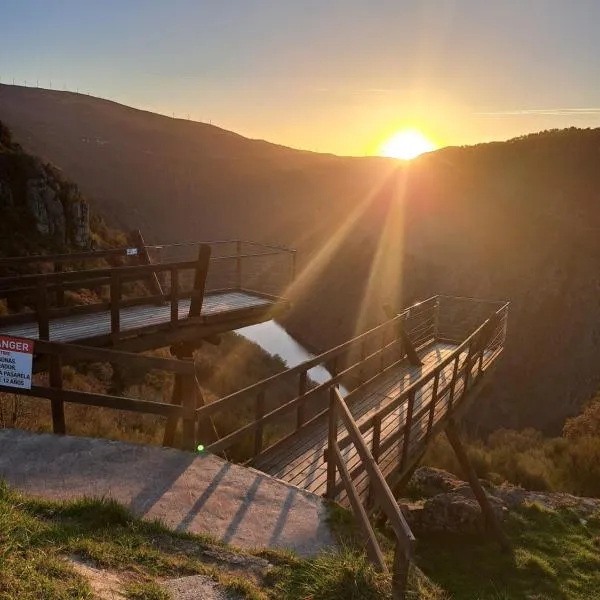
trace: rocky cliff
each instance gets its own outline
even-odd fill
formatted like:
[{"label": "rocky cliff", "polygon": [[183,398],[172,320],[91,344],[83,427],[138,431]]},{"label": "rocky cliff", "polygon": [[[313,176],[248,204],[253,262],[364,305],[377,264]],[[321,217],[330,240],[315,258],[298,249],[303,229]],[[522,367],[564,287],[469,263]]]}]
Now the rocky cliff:
[{"label": "rocky cliff", "polygon": [[0,227],[0,255],[24,254],[43,249],[61,251],[71,248],[87,248],[91,241],[89,206],[75,184],[65,179],[60,170],[24,152],[20,146],[14,142],[8,128],[0,121]]}]

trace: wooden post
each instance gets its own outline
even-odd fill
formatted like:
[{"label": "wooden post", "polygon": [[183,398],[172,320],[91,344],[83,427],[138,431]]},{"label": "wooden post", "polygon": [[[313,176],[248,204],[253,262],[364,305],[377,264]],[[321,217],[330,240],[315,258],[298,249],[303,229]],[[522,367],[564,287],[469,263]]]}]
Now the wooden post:
[{"label": "wooden post", "polygon": [[[58,307],[64,307],[64,290],[61,282],[57,281],[55,285],[56,285],[56,302]],[[59,261],[54,263],[54,273],[59,273],[63,272],[63,263]]]},{"label": "wooden post", "polygon": [[47,287],[45,278],[42,277],[37,280],[36,307],[38,322],[38,331],[40,340],[49,340],[50,335],[49,330],[49,313],[48,304]]},{"label": "wooden post", "polygon": [[[261,390],[257,395],[256,399],[255,410],[255,420],[257,421],[264,416],[265,412],[265,391]],[[259,424],[255,431],[254,448],[254,455],[257,456],[262,451],[263,443],[263,434],[264,428],[263,424]]]},{"label": "wooden post", "polygon": [[448,413],[452,409],[457,379],[460,356],[461,355],[457,354],[454,363],[453,372],[451,381],[450,386],[450,390],[448,402]]},{"label": "wooden post", "polygon": [[193,317],[200,316],[201,312],[209,266],[210,262],[211,248],[209,245],[203,244],[199,246],[199,250],[191,302],[189,312],[189,317]]},{"label": "wooden post", "polygon": [[[51,408],[53,428],[55,434],[65,435],[66,431],[64,408],[64,404],[62,399],[56,398],[51,400]],[[50,387],[58,389],[63,389],[62,369],[62,357],[59,355],[49,355],[49,379]]]},{"label": "wooden post", "polygon": [[[306,369],[300,373],[299,382],[299,397],[305,396],[307,389],[308,375]],[[297,419],[296,430],[300,429],[303,425],[306,419],[306,404],[300,404],[297,409]]]},{"label": "wooden post", "polygon": [[404,431],[402,452],[400,464],[400,468],[402,471],[405,467],[409,457],[409,449],[413,420],[415,397],[416,392],[414,390],[408,394],[408,401],[407,412]]},{"label": "wooden post", "polygon": [[437,397],[439,386],[440,373],[439,368],[435,373],[431,400],[430,403],[430,409],[428,419],[427,432],[427,436],[430,436],[433,428],[435,416],[435,410],[437,401]]},{"label": "wooden post", "polygon": [[439,334],[440,310],[440,300],[439,295],[436,299],[434,309],[434,318],[433,331],[434,341],[437,341]]},{"label": "wooden post", "polygon": [[111,323],[111,335],[113,344],[117,342],[119,338],[120,328],[120,311],[121,289],[121,282],[120,275],[117,270],[111,272],[110,289],[110,301]]},{"label": "wooden post", "polygon": [[[169,416],[166,423],[163,440],[163,446],[173,447],[175,442],[175,435],[177,427],[178,419],[177,417]],[[182,375],[176,373],[175,377],[171,403],[174,405],[181,405],[181,381]]]},{"label": "wooden post", "polygon": [[382,372],[385,368],[385,346],[386,342],[385,331],[385,327],[382,328],[381,343],[380,365],[380,372]]},{"label": "wooden post", "polygon": [[501,528],[487,496],[471,463],[467,453],[462,445],[456,424],[453,419],[450,419],[445,430],[446,435],[455,453],[461,467],[482,510],[487,526],[503,549],[508,550],[510,545],[507,537]]},{"label": "wooden post", "polygon": [[366,357],[366,343],[363,338],[360,345],[360,363],[359,376],[360,386],[364,383],[366,376],[364,364]]},{"label": "wooden post", "polygon": [[[152,264],[145,242],[140,229],[137,229],[133,234],[134,242],[136,243],[139,255],[140,262],[141,264],[150,265]],[[156,272],[152,272],[149,278],[150,286],[155,295],[164,295],[163,290],[157,275]]]},{"label": "wooden post", "polygon": [[[401,321],[398,325],[399,336],[401,340],[402,347],[406,353],[407,358],[410,364],[414,366],[422,366],[422,363],[415,349],[413,344],[404,328],[404,325]],[[384,307],[384,311],[390,320],[398,316],[390,305],[386,304]]]},{"label": "wooden post", "polygon": [[196,449],[196,407],[197,402],[196,397],[196,386],[195,375],[191,374],[187,375],[183,375],[181,382],[182,405],[184,409],[182,433],[182,449],[192,451]]},{"label": "wooden post", "polygon": [[[379,460],[381,437],[381,426],[382,420],[379,415],[375,415],[373,419],[373,427],[372,448],[371,452],[373,459],[377,464]],[[367,501],[367,507],[373,507],[375,503],[376,490],[370,482],[369,487]]]},{"label": "wooden post", "polygon": [[236,275],[237,287],[240,291],[242,288],[242,251],[243,249],[242,242],[238,240],[236,243]]},{"label": "wooden post", "polygon": [[408,583],[409,567],[410,563],[408,558],[398,542],[397,541],[394,553],[392,576],[392,600],[405,600]]},{"label": "wooden post", "polygon": [[171,326],[175,328],[178,324],[179,304],[179,273],[177,268],[171,268],[170,272],[171,290]]},{"label": "wooden post", "polygon": [[329,415],[328,442],[327,465],[327,478],[326,497],[333,500],[335,495],[336,466],[335,457],[335,448],[337,445],[337,401],[335,387],[330,387]]}]

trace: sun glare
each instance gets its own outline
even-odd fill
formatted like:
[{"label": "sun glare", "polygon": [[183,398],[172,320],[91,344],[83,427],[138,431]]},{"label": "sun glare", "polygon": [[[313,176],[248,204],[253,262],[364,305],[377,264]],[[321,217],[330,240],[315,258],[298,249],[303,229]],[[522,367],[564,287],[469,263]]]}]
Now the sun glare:
[{"label": "sun glare", "polygon": [[379,152],[381,156],[405,160],[410,160],[426,152],[432,151],[436,148],[435,144],[425,137],[420,131],[411,129],[398,132],[382,145]]}]

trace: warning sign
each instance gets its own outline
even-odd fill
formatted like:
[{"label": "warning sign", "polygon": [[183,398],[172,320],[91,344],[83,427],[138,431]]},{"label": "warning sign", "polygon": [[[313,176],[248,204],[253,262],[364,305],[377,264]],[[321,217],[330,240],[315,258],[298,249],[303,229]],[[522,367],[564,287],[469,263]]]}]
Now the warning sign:
[{"label": "warning sign", "polygon": [[0,335],[0,386],[4,386],[30,390],[31,386],[34,341]]}]

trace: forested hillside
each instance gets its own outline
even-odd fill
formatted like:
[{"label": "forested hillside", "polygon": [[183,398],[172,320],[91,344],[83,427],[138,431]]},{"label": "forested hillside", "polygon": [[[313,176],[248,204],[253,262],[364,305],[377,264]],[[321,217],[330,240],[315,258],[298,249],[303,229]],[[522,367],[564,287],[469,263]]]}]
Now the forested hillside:
[{"label": "forested hillside", "polygon": [[0,85],[0,115],[14,129],[24,147],[52,161],[76,179],[94,207],[113,223],[126,228],[140,227],[152,241],[243,238],[298,247],[302,274],[290,292],[295,307],[285,323],[299,338],[314,347],[326,347],[384,317],[380,307],[387,299],[399,304],[439,292],[511,300],[507,353],[472,420],[475,427],[487,432],[499,426],[522,427],[531,425],[556,434],[600,386],[600,328],[599,277],[595,267],[600,250],[597,234],[599,181],[596,171],[600,156],[600,130],[553,131],[500,143],[444,149],[406,164],[378,158],[346,158],[302,152],[242,137],[209,125],[171,119],[82,95]]}]

